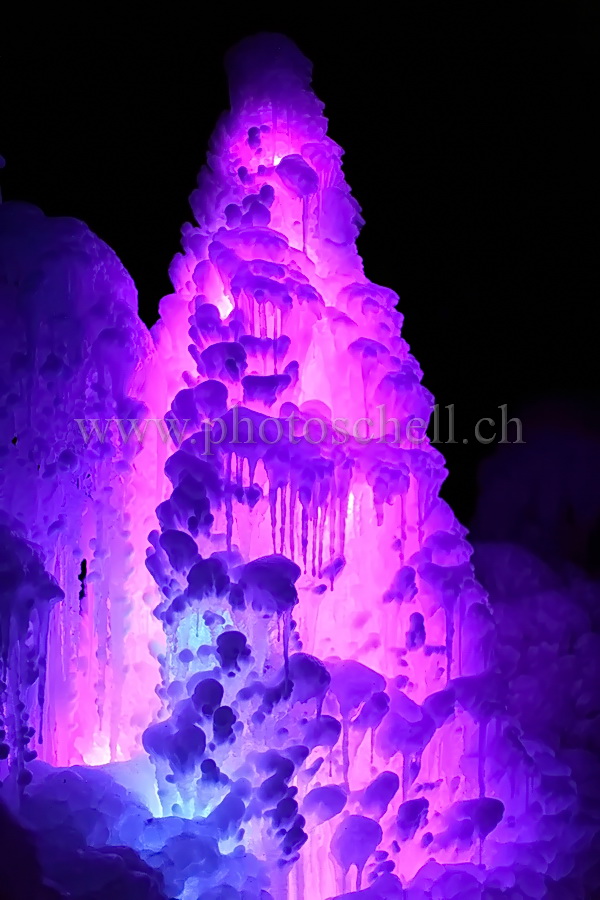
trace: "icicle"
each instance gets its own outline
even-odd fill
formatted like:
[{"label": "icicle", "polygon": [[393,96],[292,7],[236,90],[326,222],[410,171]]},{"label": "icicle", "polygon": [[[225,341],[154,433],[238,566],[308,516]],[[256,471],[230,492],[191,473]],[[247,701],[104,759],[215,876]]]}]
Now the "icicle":
[{"label": "icicle", "polygon": [[232,453],[228,453],[226,457],[226,464],[225,481],[226,485],[225,494],[226,532],[227,550],[231,551],[232,546],[233,526],[233,501],[231,487],[232,465]]},{"label": "icicle", "polygon": [[324,551],[325,529],[328,516],[328,508],[329,504],[325,502],[320,511],[319,533],[318,538],[318,565],[317,574],[320,579],[322,576]]},{"label": "icicle", "polygon": [[318,526],[319,508],[316,502],[315,494],[314,490],[311,502],[311,516],[313,528],[312,543],[312,562],[311,573],[314,578],[317,573],[318,534]]},{"label": "icicle", "polygon": [[271,526],[271,532],[273,553],[277,553],[276,541],[277,519],[277,506],[278,488],[269,488],[269,503]]},{"label": "icicle", "polygon": [[295,874],[296,888],[296,894],[297,898],[305,898],[305,889],[304,870],[304,866],[296,866],[294,870]]},{"label": "icicle", "polygon": [[303,252],[306,252],[307,246],[308,214],[308,198],[305,194],[302,198],[302,248]]},{"label": "icicle", "polygon": [[306,504],[302,504],[301,521],[301,539],[302,557],[304,568],[305,574],[307,570],[308,539],[309,517]]},{"label": "icicle", "polygon": [[464,610],[465,601],[463,592],[461,590],[458,600],[458,632],[457,641],[458,645],[457,649],[458,661],[458,673],[460,677],[462,674],[462,648],[463,632]]},{"label": "icicle", "polygon": [[259,313],[260,333],[260,337],[264,339],[267,337],[266,309],[265,303],[261,302],[259,304]]},{"label": "icicle", "polygon": [[405,494],[400,494],[400,533],[401,537],[400,560],[402,566],[404,559],[404,551],[407,538],[406,529],[406,505]]},{"label": "icicle", "polygon": [[290,506],[289,523],[290,545],[290,557],[293,561],[295,558],[295,512],[297,492],[296,488],[290,483]]},{"label": "icicle", "polygon": [[39,672],[38,679],[38,701],[39,724],[37,738],[39,744],[43,744],[44,730],[44,716],[45,698],[47,674],[47,659],[50,612],[48,609],[42,609],[38,614],[38,627],[37,650],[39,658],[38,665]]},{"label": "icicle", "polygon": [[280,548],[279,552],[283,555],[285,551],[286,518],[286,493],[289,486],[285,485],[281,488],[281,515],[280,538]]},{"label": "icicle", "polygon": [[487,719],[481,719],[479,726],[479,741],[478,764],[478,781],[479,797],[485,797],[485,769],[486,747],[486,736],[488,721]]},{"label": "icicle", "polygon": [[272,343],[273,351],[273,373],[277,375],[277,309],[274,305],[273,310],[273,345]]},{"label": "icicle", "polygon": [[329,511],[329,520],[330,524],[329,533],[329,551],[330,559],[333,560],[335,553],[336,518],[336,501],[337,499],[334,493]]},{"label": "icicle", "polygon": [[350,766],[349,749],[349,720],[347,716],[342,716],[342,753],[343,775],[344,785],[347,791],[349,789],[349,770]]},{"label": "icicle", "polygon": [[291,613],[288,609],[283,615],[283,622],[284,626],[283,631],[283,645],[284,667],[286,683],[289,683],[289,645],[290,635]]},{"label": "icicle", "polygon": [[340,498],[339,534],[340,556],[343,556],[345,552],[345,543],[346,529],[348,514],[348,497],[347,495]]},{"label": "icicle", "polygon": [[452,676],[453,651],[454,633],[454,604],[450,602],[445,610],[446,632],[446,683],[448,684]]}]

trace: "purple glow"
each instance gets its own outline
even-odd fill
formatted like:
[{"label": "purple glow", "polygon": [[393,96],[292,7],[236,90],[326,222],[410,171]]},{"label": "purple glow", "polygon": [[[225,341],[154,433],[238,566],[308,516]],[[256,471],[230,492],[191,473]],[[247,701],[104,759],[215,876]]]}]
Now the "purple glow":
[{"label": "purple glow", "polygon": [[[137,317],[135,286],[110,249],[74,219],[50,219],[23,203],[0,206],[2,299],[0,387],[6,412],[0,422],[2,449],[0,700],[7,731],[0,771],[5,802],[40,836],[43,873],[78,896],[72,846],[53,834],[58,823],[81,835],[81,853],[98,874],[126,848],[122,888],[105,879],[106,897],[128,896],[133,871],[145,897],[222,900],[366,900],[585,896],[575,859],[592,844],[598,828],[582,814],[577,791],[593,762],[566,758],[549,722],[531,739],[521,713],[535,720],[522,680],[535,677],[519,656],[527,625],[501,605],[497,626],[486,593],[475,578],[465,531],[438,493],[446,474],[443,458],[423,434],[434,403],[402,333],[397,294],[367,280],[355,243],[363,219],[341,171],[342,149],[327,137],[322,105],[310,90],[311,65],[286,38],[267,34],[242,43],[228,57],[232,109],[219,121],[191,203],[197,225],[186,224],[170,273],[175,292],[161,300],[159,321],[149,333]],[[165,441],[157,422],[185,433]],[[114,420],[137,427],[132,439]],[[577,601],[564,600],[567,621]]]}]

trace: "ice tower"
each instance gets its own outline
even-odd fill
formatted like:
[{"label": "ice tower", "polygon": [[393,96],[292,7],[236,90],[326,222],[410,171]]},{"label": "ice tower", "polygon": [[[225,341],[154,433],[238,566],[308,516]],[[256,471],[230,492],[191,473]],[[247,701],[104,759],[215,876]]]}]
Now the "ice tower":
[{"label": "ice tower", "polygon": [[[582,653],[589,684],[599,654],[579,583],[562,601],[555,581],[529,573],[530,563],[489,549],[480,557],[500,611],[496,625],[485,593],[474,578],[465,530],[439,495],[445,461],[425,435],[433,400],[404,338],[396,293],[367,280],[355,243],[362,221],[341,169],[342,150],[327,135],[323,107],[310,90],[311,65],[291,42],[276,34],[244,40],[228,57],[232,109],[219,122],[191,201],[196,225],[186,225],[171,271],[174,293],[161,300],[159,321],[149,333],[137,317],[135,287],[113,252],[78,221],[48,218],[25,203],[0,205],[0,879],[3,875],[2,829],[19,838],[5,805],[35,834],[40,866],[26,865],[28,898],[47,897],[42,875],[70,896],[158,900],[413,900],[585,898],[583,855],[598,841],[600,815],[592,785],[598,768],[588,741],[595,702],[576,666]],[[553,727],[552,696],[560,696],[563,724]]]},{"label": "ice tower", "polygon": [[437,492],[446,474],[441,456],[424,434],[434,399],[421,384],[422,372],[402,336],[397,294],[366,279],[355,242],[363,220],[341,170],[342,149],[327,136],[323,107],[310,89],[311,66],[292,43],[276,35],[265,35],[240,44],[228,58],[232,107],[218,125],[191,201],[197,224],[183,228],[183,251],[170,270],[176,292],[162,301],[157,346],[184,381],[168,415],[187,426],[188,435],[165,466],[174,491],[157,510],[161,530],[154,531],[148,565],[163,593],[159,610],[168,638],[161,691],[166,719],[146,732],[145,745],[157,764],[164,810],[214,817],[218,801],[232,811],[226,837],[241,827],[245,846],[267,861],[292,898],[326,897],[368,885],[375,876],[391,872],[410,880],[428,859],[470,860],[502,818],[504,806],[487,787],[486,726],[502,705],[500,685],[487,669],[490,618],[483,592],[474,580],[465,532]]}]

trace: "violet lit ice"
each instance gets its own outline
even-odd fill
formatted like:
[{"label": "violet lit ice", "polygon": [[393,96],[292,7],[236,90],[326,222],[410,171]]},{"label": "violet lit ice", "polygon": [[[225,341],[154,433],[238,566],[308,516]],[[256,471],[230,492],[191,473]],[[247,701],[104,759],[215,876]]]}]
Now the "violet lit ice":
[{"label": "violet lit ice", "polygon": [[[0,853],[0,875],[16,897],[151,900],[400,900],[585,898],[597,882],[598,802],[590,785],[598,775],[598,758],[582,720],[597,714],[592,685],[598,651],[590,602],[582,586],[553,582],[540,561],[491,543],[477,551],[489,596],[475,576],[465,529],[438,493],[448,471],[424,432],[434,403],[403,334],[398,295],[367,280],[356,246],[362,215],[342,172],[342,150],[328,135],[322,104],[311,90],[311,65],[287,37],[265,34],[245,40],[227,55],[231,108],[219,121],[190,202],[195,222],[182,228],[182,249],[170,266],[173,293],[160,301],[160,319],[149,332],[138,317],[135,285],[111,249],[74,218],[50,218],[23,202],[0,204],[0,766],[3,834],[12,835]],[[590,686],[577,695],[577,669],[566,660],[575,644]],[[548,715],[548,696],[558,696],[572,729]],[[389,178],[404,177],[397,158],[383,148]]]}]

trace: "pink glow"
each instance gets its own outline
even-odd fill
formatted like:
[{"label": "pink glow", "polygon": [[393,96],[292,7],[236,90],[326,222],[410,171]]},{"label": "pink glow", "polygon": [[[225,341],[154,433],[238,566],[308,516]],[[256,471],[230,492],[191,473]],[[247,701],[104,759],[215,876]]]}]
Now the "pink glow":
[{"label": "pink glow", "polygon": [[[147,811],[129,797],[133,812],[112,823],[111,844],[130,846],[167,878],[169,895],[187,898],[231,882],[239,896],[280,900],[326,900],[373,885],[413,886],[419,897],[459,896],[428,891],[447,871],[480,886],[494,866],[508,871],[537,830],[530,789],[532,767],[538,765],[539,783],[554,764],[542,743],[526,742],[507,712],[506,687],[492,654],[493,621],[485,592],[475,580],[465,531],[438,493],[445,476],[444,459],[422,434],[434,401],[404,338],[397,294],[368,280],[355,244],[363,219],[341,171],[342,149],[327,136],[323,107],[310,88],[310,65],[292,44],[276,35],[240,44],[229,59],[232,107],[219,123],[190,201],[196,224],[182,228],[182,249],[170,267],[174,292],[161,300],[159,321],[149,333],[137,318],[135,287],[113,253],[80,223],[56,223],[26,209],[14,213],[45,288],[10,292],[27,268],[13,250],[3,259],[11,324],[5,358],[24,359],[23,401],[0,421],[8,451],[2,502],[12,518],[0,520],[7,570],[22,589],[6,591],[1,707],[9,731],[0,766],[27,786],[33,736],[41,759],[56,766],[105,767],[144,796]],[[202,874],[181,875],[178,841],[197,840],[215,863]],[[102,437],[77,431],[94,423],[134,422],[144,436],[130,439],[114,428]],[[163,440],[159,426],[176,421],[184,434]],[[546,810],[553,817],[561,801],[548,788]],[[257,433],[236,435],[240,419]]]},{"label": "pink glow", "polygon": [[[237,548],[245,561],[281,552],[301,564],[303,572],[296,584],[300,601],[294,613],[304,651],[326,660],[336,657],[361,663],[386,677],[393,710],[408,720],[424,715],[419,704],[448,685],[449,678],[479,672],[485,661],[475,643],[463,654],[454,649],[452,671],[448,672],[447,619],[439,589],[416,574],[416,596],[404,603],[382,599],[402,565],[432,562],[446,567],[467,562],[471,551],[451,511],[436,495],[445,474],[440,456],[426,441],[416,444],[404,439],[387,447],[381,443],[380,409],[403,423],[411,414],[428,419],[434,398],[420,385],[421,372],[401,334],[402,316],[394,309],[399,299],[392,291],[369,283],[354,244],[361,218],[341,172],[342,149],[327,137],[319,103],[303,84],[289,90],[280,105],[247,82],[242,109],[236,107],[214,134],[209,171],[202,172],[192,202],[199,226],[184,228],[184,253],[175,259],[171,271],[175,292],[160,306],[164,323],[157,326],[158,358],[166,358],[173,372],[186,371],[180,387],[194,388],[209,380],[199,364],[196,374],[186,350],[188,324],[206,303],[218,308],[224,334],[231,334],[236,321],[243,322],[245,334],[264,339],[287,335],[291,340],[284,356],[247,354],[245,376],[281,374],[295,360],[299,375],[269,405],[244,393],[241,380],[225,378],[230,403],[279,419],[294,403],[300,418],[373,420],[372,441],[351,446],[352,472],[349,483],[331,446],[323,446],[321,457],[335,461],[335,486],[321,494],[318,477],[306,502],[305,549],[303,554],[302,508],[292,480],[277,487],[260,460],[250,476],[247,449],[233,450],[228,464],[240,487],[258,485],[263,495],[252,509],[234,499],[230,513],[225,505],[213,507],[214,521],[209,538],[198,539],[199,552],[206,557],[216,549]],[[466,749],[477,746],[478,725],[460,709],[426,742],[417,783],[437,784],[430,796],[429,828],[436,832],[453,802],[480,796],[477,766],[464,765]],[[378,773],[391,769],[406,783],[400,799],[419,796],[406,778],[402,754],[386,755],[371,734],[354,730],[349,735],[349,768],[338,744],[315,779],[297,779],[299,805],[314,786],[347,782],[350,797],[358,797]],[[343,815],[312,829],[290,881],[290,897],[305,898],[307,880],[323,899],[354,885],[354,875],[344,881],[328,847]],[[432,854],[415,839],[404,845],[394,871],[409,881]],[[485,599],[467,570],[460,603],[452,615],[458,635],[468,606]],[[414,613],[422,614],[432,652],[406,650],[406,637]],[[257,275],[269,268],[271,298],[253,295],[241,272]],[[381,820],[386,849],[395,837],[396,801]],[[440,862],[473,859],[472,847],[460,852],[453,846],[435,852]],[[198,352],[215,345],[216,336],[193,336]],[[328,693],[323,712],[340,718],[338,701]],[[342,555],[346,565],[333,583],[327,572]],[[318,186],[303,195],[297,185],[305,173]],[[244,750],[269,747],[250,735],[245,739]],[[221,764],[231,774],[240,757],[237,752]],[[233,613],[233,626],[245,630],[249,620]],[[269,632],[276,656],[282,652],[273,626]],[[320,754],[317,747],[304,764],[308,769]],[[260,147],[252,136],[251,128],[260,129]],[[272,189],[272,204],[259,201]],[[393,685],[400,675],[404,691]],[[248,844],[260,853],[260,842]]]}]

